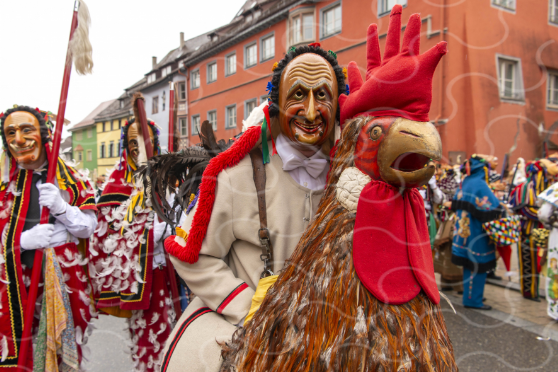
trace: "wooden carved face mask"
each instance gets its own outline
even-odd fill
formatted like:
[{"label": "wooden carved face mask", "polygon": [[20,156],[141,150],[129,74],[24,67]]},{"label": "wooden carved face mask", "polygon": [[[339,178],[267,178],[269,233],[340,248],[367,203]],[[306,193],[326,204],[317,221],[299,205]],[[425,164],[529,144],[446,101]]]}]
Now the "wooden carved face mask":
[{"label": "wooden carved face mask", "polygon": [[6,140],[11,154],[22,167],[31,169],[38,168],[45,160],[44,148],[42,143],[40,125],[38,119],[30,113],[25,111],[18,111],[12,113],[5,119],[3,128]]},{"label": "wooden carved face mask", "polygon": [[[138,124],[134,122],[130,126],[127,133],[127,141],[128,145],[127,147],[128,153],[131,158],[136,165],[138,164],[139,150],[139,144],[138,140],[139,136],[138,128]],[[151,127],[149,127],[149,133],[151,141],[152,146],[154,146],[154,137],[153,132]]]},{"label": "wooden carved face mask", "polygon": [[307,53],[299,56],[289,63],[283,72],[279,89],[279,105],[280,109],[279,120],[282,134],[289,138],[293,142],[305,146],[321,147],[328,139],[334,127],[338,103],[338,87],[335,72],[329,63],[321,56],[311,53]]}]

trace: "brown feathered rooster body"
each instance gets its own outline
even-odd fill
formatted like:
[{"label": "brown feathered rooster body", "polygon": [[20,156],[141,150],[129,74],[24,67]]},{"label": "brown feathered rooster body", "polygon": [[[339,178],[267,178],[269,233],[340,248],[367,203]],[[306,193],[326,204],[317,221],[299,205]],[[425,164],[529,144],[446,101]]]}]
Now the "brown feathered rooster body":
[{"label": "brown feathered rooster body", "polygon": [[439,305],[434,305],[423,292],[404,305],[389,305],[381,302],[364,287],[354,269],[352,250],[356,214],[346,209],[337,199],[337,183],[344,170],[353,166],[356,140],[366,118],[357,118],[347,124],[333,163],[327,187],[315,220],[306,231],[290,261],[266,296],[262,305],[250,323],[235,334],[232,343],[225,348],[223,371],[458,371],[453,356],[453,350]]},{"label": "brown feathered rooster body", "polygon": [[[350,96],[340,99],[342,120],[347,119],[332,162],[326,190],[314,220],[305,232],[293,255],[266,296],[261,306],[251,321],[235,333],[231,343],[224,346],[222,371],[458,371],[441,310],[434,275],[426,228],[424,205],[415,187],[425,183],[432,177],[434,169],[431,159],[440,158],[441,142],[436,130],[427,120],[431,97],[431,77],[440,58],[445,52],[445,43],[441,43],[423,55],[418,55],[418,39],[420,32],[420,16],[414,14],[409,21],[400,53],[399,46],[401,6],[396,6],[392,12],[384,61],[380,62],[376,25],[368,29],[368,64],[367,79],[364,83],[355,63],[349,65]],[[409,89],[426,83],[423,106],[416,106],[416,99],[406,103],[396,102],[390,110],[381,102],[371,114],[364,109],[375,103],[374,94],[380,95],[391,88],[381,86],[383,78],[394,80],[403,75],[409,81],[396,83]]]}]

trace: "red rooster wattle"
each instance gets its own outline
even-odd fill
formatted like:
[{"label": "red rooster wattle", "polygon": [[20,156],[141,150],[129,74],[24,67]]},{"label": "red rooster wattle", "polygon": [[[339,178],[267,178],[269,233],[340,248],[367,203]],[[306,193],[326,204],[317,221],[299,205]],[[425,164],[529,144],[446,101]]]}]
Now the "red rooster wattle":
[{"label": "red rooster wattle", "polygon": [[423,202],[415,187],[425,184],[435,172],[433,160],[441,157],[441,142],[435,127],[427,121],[432,95],[432,76],[440,59],[446,52],[445,41],[419,56],[420,16],[416,14],[410,17],[400,51],[401,6],[395,6],[391,14],[385,53],[381,60],[376,24],[368,29],[368,61],[366,81],[362,80],[357,66],[352,61],[349,67],[350,96],[340,98],[341,117],[344,122],[341,138],[335,152],[326,189],[314,221],[309,225],[294,253],[251,321],[235,333],[231,342],[224,347],[222,371],[458,371],[439,302],[440,296],[436,286]]}]

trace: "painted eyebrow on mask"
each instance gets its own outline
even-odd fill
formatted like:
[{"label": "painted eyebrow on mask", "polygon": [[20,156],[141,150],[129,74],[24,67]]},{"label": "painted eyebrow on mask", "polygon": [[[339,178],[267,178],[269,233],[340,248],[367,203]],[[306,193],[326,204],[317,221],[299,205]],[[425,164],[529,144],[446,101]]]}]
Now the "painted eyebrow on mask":
[{"label": "painted eyebrow on mask", "polygon": [[31,123],[23,122],[25,123],[12,123],[7,126],[6,129],[16,129],[22,127],[33,127],[34,129],[34,125]]},{"label": "painted eyebrow on mask", "polygon": [[331,85],[328,81],[324,79],[312,86],[309,85],[305,82],[299,79],[298,79],[289,90],[287,94],[287,96],[289,96],[293,90],[297,89],[301,86],[306,89],[309,90],[313,90],[320,87],[325,86],[328,91],[328,92],[331,96],[333,92]]}]

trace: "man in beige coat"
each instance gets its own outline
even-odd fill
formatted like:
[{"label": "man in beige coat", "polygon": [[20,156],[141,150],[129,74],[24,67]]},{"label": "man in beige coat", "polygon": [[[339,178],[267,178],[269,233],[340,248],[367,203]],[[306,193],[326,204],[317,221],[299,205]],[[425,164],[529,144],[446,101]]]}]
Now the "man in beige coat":
[{"label": "man in beige coat", "polygon": [[[252,160],[248,154],[253,147],[240,149],[250,134],[247,130],[228,151],[213,160],[204,174],[199,200],[189,214],[183,228],[165,242],[176,270],[196,296],[179,320],[166,345],[161,371],[218,371],[221,364],[221,348],[219,344],[230,340],[236,328],[242,326],[251,306],[253,296],[264,267],[262,259],[262,245],[258,234],[261,224]],[[265,207],[268,228],[273,248],[273,260],[269,268],[277,274],[295,249],[305,229],[313,218],[322,195],[329,168],[329,152],[333,144],[334,128],[338,114],[338,96],[345,91],[344,74],[332,52],[327,52],[314,44],[291,50],[275,68],[272,78],[267,123],[271,118],[271,140],[267,145],[277,151],[265,166]],[[210,187],[212,181],[206,177],[210,168],[217,168],[217,163],[221,164],[216,180],[215,189],[204,194],[203,187]],[[199,248],[192,250],[196,239],[200,241]],[[209,217],[207,226],[199,223]],[[264,123],[262,132],[268,134]]]}]

